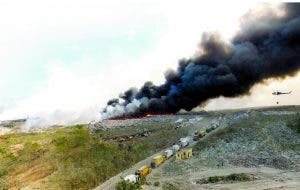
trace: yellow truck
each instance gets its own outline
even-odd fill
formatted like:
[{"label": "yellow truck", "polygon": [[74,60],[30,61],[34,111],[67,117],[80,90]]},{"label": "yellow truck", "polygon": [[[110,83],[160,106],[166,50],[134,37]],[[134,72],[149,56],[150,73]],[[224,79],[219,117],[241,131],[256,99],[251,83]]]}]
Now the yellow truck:
[{"label": "yellow truck", "polygon": [[199,132],[199,134],[200,138],[204,137],[206,135],[206,131],[202,130]]},{"label": "yellow truck", "polygon": [[197,132],[196,130],[193,136],[193,140],[196,141],[205,136],[206,135],[206,131],[202,130],[198,132],[198,130]]},{"label": "yellow truck", "polygon": [[185,149],[180,151],[176,153],[176,159],[180,160],[187,159],[191,157],[192,157],[192,148],[188,149]]},{"label": "yellow truck", "polygon": [[154,168],[155,168],[162,164],[166,159],[167,158],[163,155],[159,155],[155,157],[154,157],[151,163],[151,167]]},{"label": "yellow truck", "polygon": [[135,174],[139,176],[139,178],[140,178],[147,176],[150,172],[151,174],[151,167],[149,166],[142,166],[140,169],[135,172]]}]

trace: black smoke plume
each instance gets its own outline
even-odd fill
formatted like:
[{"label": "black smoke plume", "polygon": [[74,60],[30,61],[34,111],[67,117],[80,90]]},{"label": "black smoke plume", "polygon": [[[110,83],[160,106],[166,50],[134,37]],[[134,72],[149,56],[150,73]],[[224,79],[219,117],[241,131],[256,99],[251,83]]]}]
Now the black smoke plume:
[{"label": "black smoke plume", "polygon": [[209,99],[221,96],[228,97],[234,97],[247,94],[253,85],[269,78],[293,75],[300,70],[300,3],[288,3],[281,6],[284,10],[285,14],[280,17],[271,12],[259,18],[251,20],[243,24],[241,31],[237,34],[229,44],[224,42],[215,34],[204,34],[202,41],[199,46],[202,51],[200,55],[187,59],[180,60],[176,71],[172,70],[167,71],[165,75],[166,80],[164,84],[157,86],[150,82],[146,82],[140,89],[132,88],[122,94],[119,99],[113,99],[108,102],[106,107],[102,112],[103,117],[135,117],[144,116],[147,114],[156,114],[175,113],[182,109],[189,111],[194,108],[204,103]]}]

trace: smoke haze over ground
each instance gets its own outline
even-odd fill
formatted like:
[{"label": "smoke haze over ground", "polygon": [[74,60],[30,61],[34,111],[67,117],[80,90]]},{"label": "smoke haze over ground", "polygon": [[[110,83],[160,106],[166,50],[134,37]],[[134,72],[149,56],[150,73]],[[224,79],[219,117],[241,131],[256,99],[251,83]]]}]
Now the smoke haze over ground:
[{"label": "smoke haze over ground", "polygon": [[[118,97],[119,93],[127,91],[129,87],[137,87],[136,92],[144,85],[145,81],[153,81],[147,84],[152,93],[155,87],[164,90],[159,93],[154,93],[158,100],[164,100],[167,95],[176,103],[182,99],[175,97],[181,93],[186,97],[187,89],[182,87],[181,81],[171,81],[172,76],[180,76],[176,70],[178,63],[178,58],[192,57],[181,62],[186,62],[200,57],[204,53],[202,45],[197,46],[203,33],[207,31],[218,31],[220,35],[212,35],[207,33],[204,38],[207,42],[213,39],[222,45],[226,55],[230,57],[235,47],[233,41],[229,42],[233,35],[242,28],[254,29],[249,23],[256,23],[254,27],[267,27],[266,23],[272,23],[279,17],[284,15],[284,9],[279,9],[280,5],[275,3],[269,4],[262,4],[255,1],[245,1],[239,4],[233,1],[216,2],[191,0],[183,1],[170,0],[162,1],[137,1],[125,0],[121,2],[113,0],[107,1],[80,0],[76,1],[62,0],[54,0],[46,3],[29,0],[23,3],[12,0],[0,2],[0,22],[1,26],[0,45],[0,112],[0,121],[27,118],[27,122],[22,129],[42,128],[57,125],[69,125],[81,123],[86,123],[103,118],[121,116],[126,112],[127,116],[131,116],[129,112],[134,113],[137,107],[145,107],[150,98],[144,98],[133,100],[125,106],[125,99],[119,99],[119,105],[112,103],[105,112],[99,113],[99,108],[106,107],[107,100],[113,97]],[[276,100],[281,105],[289,105],[300,104],[300,73],[296,76],[289,76],[285,78],[272,78],[263,83],[257,83],[249,90],[250,96],[225,97],[221,95],[200,103],[198,108],[208,110],[276,105]],[[276,91],[293,91],[291,95],[283,96],[272,96],[271,92]],[[163,84],[167,84],[164,74],[165,70],[169,78],[169,87]],[[259,22],[254,22],[264,15],[271,16]],[[249,10],[253,10],[241,19]],[[167,108],[178,109],[174,106]],[[196,49],[197,53],[191,57]],[[224,59],[220,55],[218,59]],[[170,67],[173,71],[167,71]]]},{"label": "smoke haze over ground", "polygon": [[191,58],[180,60],[177,70],[168,70],[165,74],[165,83],[161,85],[155,85],[151,82],[146,82],[140,89],[132,88],[121,94],[119,98],[108,101],[107,107],[102,110],[102,118],[119,117],[135,117],[144,116],[147,114],[156,114],[175,113],[183,109],[189,111],[210,99],[220,97],[233,97],[245,95],[250,93],[250,89],[256,84],[262,82],[270,78],[283,78],[287,76],[293,76],[299,71],[300,65],[300,4],[294,3],[289,3],[282,6],[282,14],[267,10],[263,14],[258,16],[254,13],[249,13],[245,16],[242,24],[242,28],[230,43],[224,42],[218,34],[208,33],[204,34],[200,44],[198,54]]}]

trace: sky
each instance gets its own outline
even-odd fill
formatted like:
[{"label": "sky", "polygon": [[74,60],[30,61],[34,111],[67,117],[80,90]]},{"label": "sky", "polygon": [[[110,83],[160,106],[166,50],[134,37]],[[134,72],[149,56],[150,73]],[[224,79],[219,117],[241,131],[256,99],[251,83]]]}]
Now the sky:
[{"label": "sky", "polygon": [[[157,84],[161,84],[164,80],[164,72],[169,68],[175,69],[179,58],[192,56],[196,51],[203,32],[211,31],[219,32],[224,39],[229,40],[239,28],[240,17],[252,9],[262,9],[262,3],[255,1],[244,1],[238,4],[234,1],[199,1],[119,0],[104,0],[100,1],[86,0],[71,1],[65,0],[29,0],[25,1],[7,0],[0,0],[0,120],[23,118],[36,118],[31,122],[26,124],[25,129],[34,126],[48,126],[56,124],[63,124],[86,123],[99,119],[99,111],[110,98],[118,96],[122,92],[133,86],[139,87],[146,81],[150,80]],[[282,80],[271,81],[257,85],[252,90],[252,95],[230,99],[221,98],[210,100],[204,109],[208,110],[273,105],[278,101],[281,105],[300,104],[300,94],[298,85],[300,80],[300,75]],[[285,96],[275,97],[270,95],[275,89],[284,91],[293,90],[292,96]],[[278,3],[271,2],[271,6],[277,9]]]}]

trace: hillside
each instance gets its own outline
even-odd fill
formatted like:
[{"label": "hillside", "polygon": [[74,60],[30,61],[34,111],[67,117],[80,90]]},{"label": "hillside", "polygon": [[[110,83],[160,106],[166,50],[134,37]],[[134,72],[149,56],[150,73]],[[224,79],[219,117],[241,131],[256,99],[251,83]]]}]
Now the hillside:
[{"label": "hillside", "polygon": [[[92,134],[87,125],[81,125],[50,129],[39,132],[24,133],[20,132],[0,136],[0,189],[90,189],[105,181],[110,177],[127,168],[142,159],[167,146],[171,145],[163,135],[169,135],[173,142],[182,135],[186,135],[187,131],[183,129],[177,130],[174,129],[174,124],[169,122],[161,122],[160,125],[156,125],[138,126],[131,130],[123,128],[108,131],[98,130]],[[149,131],[147,137],[137,137],[128,141],[120,141],[118,137],[128,134],[144,133],[146,126]]]},{"label": "hillside", "polygon": [[[194,154],[193,158],[187,160],[181,161],[172,160],[148,176],[148,183],[155,183],[166,184],[175,189],[275,189],[279,188],[288,189],[297,189],[300,185],[299,181],[300,177],[300,122],[299,107],[287,107],[283,108],[269,108],[245,110],[223,112],[223,116],[218,118],[221,127],[213,131],[194,146]],[[248,176],[246,182],[236,181],[227,181],[221,180],[217,182],[219,179],[223,179],[227,175],[244,175]]]},{"label": "hillside", "polygon": [[271,188],[285,187],[292,189],[299,184],[300,170],[300,106],[289,106],[287,107],[274,107],[216,111],[187,114],[156,116],[137,119],[115,120],[107,120],[90,126],[86,125],[80,125],[64,127],[56,127],[37,132],[24,133],[17,131],[13,134],[0,135],[0,189],[91,189],[111,178],[114,184],[125,174],[134,172],[141,165],[149,163],[153,155],[169,147],[181,137],[193,134],[195,130],[204,130],[210,128],[212,124],[218,124],[219,127],[197,142],[192,142],[193,158],[179,161],[172,158],[155,170],[146,178],[145,189],[242,189],[240,188],[266,189],[263,184],[267,184]]}]

